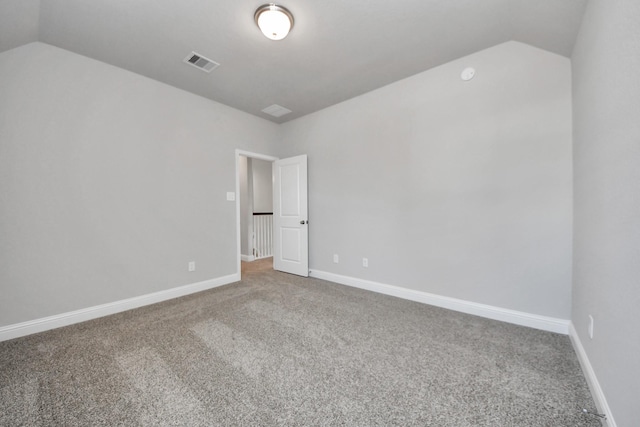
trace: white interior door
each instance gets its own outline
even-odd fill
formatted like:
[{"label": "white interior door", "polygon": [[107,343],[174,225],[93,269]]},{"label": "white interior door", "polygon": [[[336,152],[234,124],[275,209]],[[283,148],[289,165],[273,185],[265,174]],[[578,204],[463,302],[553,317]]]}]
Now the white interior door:
[{"label": "white interior door", "polygon": [[307,193],[307,155],[302,155],[273,162],[273,193],[274,237],[274,269],[285,272],[308,277],[308,216]]}]

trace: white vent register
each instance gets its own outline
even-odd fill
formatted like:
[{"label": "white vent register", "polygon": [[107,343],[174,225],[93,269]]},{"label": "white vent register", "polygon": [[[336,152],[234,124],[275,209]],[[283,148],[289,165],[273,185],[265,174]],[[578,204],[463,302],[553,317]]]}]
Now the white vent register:
[{"label": "white vent register", "polygon": [[270,106],[263,109],[262,112],[263,112],[270,115],[274,117],[280,117],[287,114],[291,113],[292,111],[286,108],[276,104],[274,104]]},{"label": "white vent register", "polygon": [[208,73],[217,68],[220,64],[205,57],[195,52],[193,52],[184,59],[184,62],[197,68]]}]

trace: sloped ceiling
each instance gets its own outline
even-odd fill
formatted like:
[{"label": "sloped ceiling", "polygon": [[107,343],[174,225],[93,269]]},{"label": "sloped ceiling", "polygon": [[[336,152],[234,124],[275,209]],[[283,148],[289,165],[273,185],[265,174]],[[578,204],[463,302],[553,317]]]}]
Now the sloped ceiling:
[{"label": "sloped ceiling", "polygon": [[[379,0],[324,0],[318,1],[282,0],[281,4],[290,9],[295,17],[295,26],[289,36],[281,41],[270,41],[260,33],[253,20],[254,11],[265,2],[257,0],[0,0],[0,51],[38,40],[123,68],[278,123],[288,121],[458,58],[509,40],[515,40],[570,57],[587,0],[405,0],[392,2]],[[193,50],[222,64],[209,75],[182,62]],[[260,111],[274,103],[294,111],[280,118],[273,118]]]}]

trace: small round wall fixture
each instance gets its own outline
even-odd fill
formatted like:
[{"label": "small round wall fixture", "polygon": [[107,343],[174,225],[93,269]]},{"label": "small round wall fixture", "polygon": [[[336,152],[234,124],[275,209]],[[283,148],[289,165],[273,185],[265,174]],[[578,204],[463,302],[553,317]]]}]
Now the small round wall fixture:
[{"label": "small round wall fixture", "polygon": [[463,70],[461,74],[461,79],[464,81],[468,81],[472,79],[475,75],[476,72],[474,68],[470,67],[468,67]]},{"label": "small round wall fixture", "polygon": [[289,10],[282,6],[272,3],[261,5],[257,10],[254,15],[255,22],[266,37],[272,40],[281,40],[286,37],[291,29],[293,28],[294,20],[293,16]]}]

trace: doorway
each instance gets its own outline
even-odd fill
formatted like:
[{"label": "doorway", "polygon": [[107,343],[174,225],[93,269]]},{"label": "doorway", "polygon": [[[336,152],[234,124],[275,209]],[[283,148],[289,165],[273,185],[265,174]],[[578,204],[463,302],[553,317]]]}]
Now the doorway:
[{"label": "doorway", "polygon": [[[237,271],[240,278],[242,274],[242,260],[251,261],[273,256],[273,269],[284,272],[308,277],[308,199],[307,176],[307,155],[300,155],[284,159],[240,150],[236,150],[236,219],[237,241]],[[268,226],[267,232],[258,228]],[[261,209],[271,211],[262,213]],[[256,189],[261,193],[256,195]]]},{"label": "doorway", "polygon": [[238,196],[236,200],[237,226],[237,246],[238,250],[237,271],[241,275],[241,261],[251,262],[273,256],[273,239],[272,235],[273,227],[273,198],[272,163],[278,158],[271,156],[239,150],[236,150],[236,192]]}]

